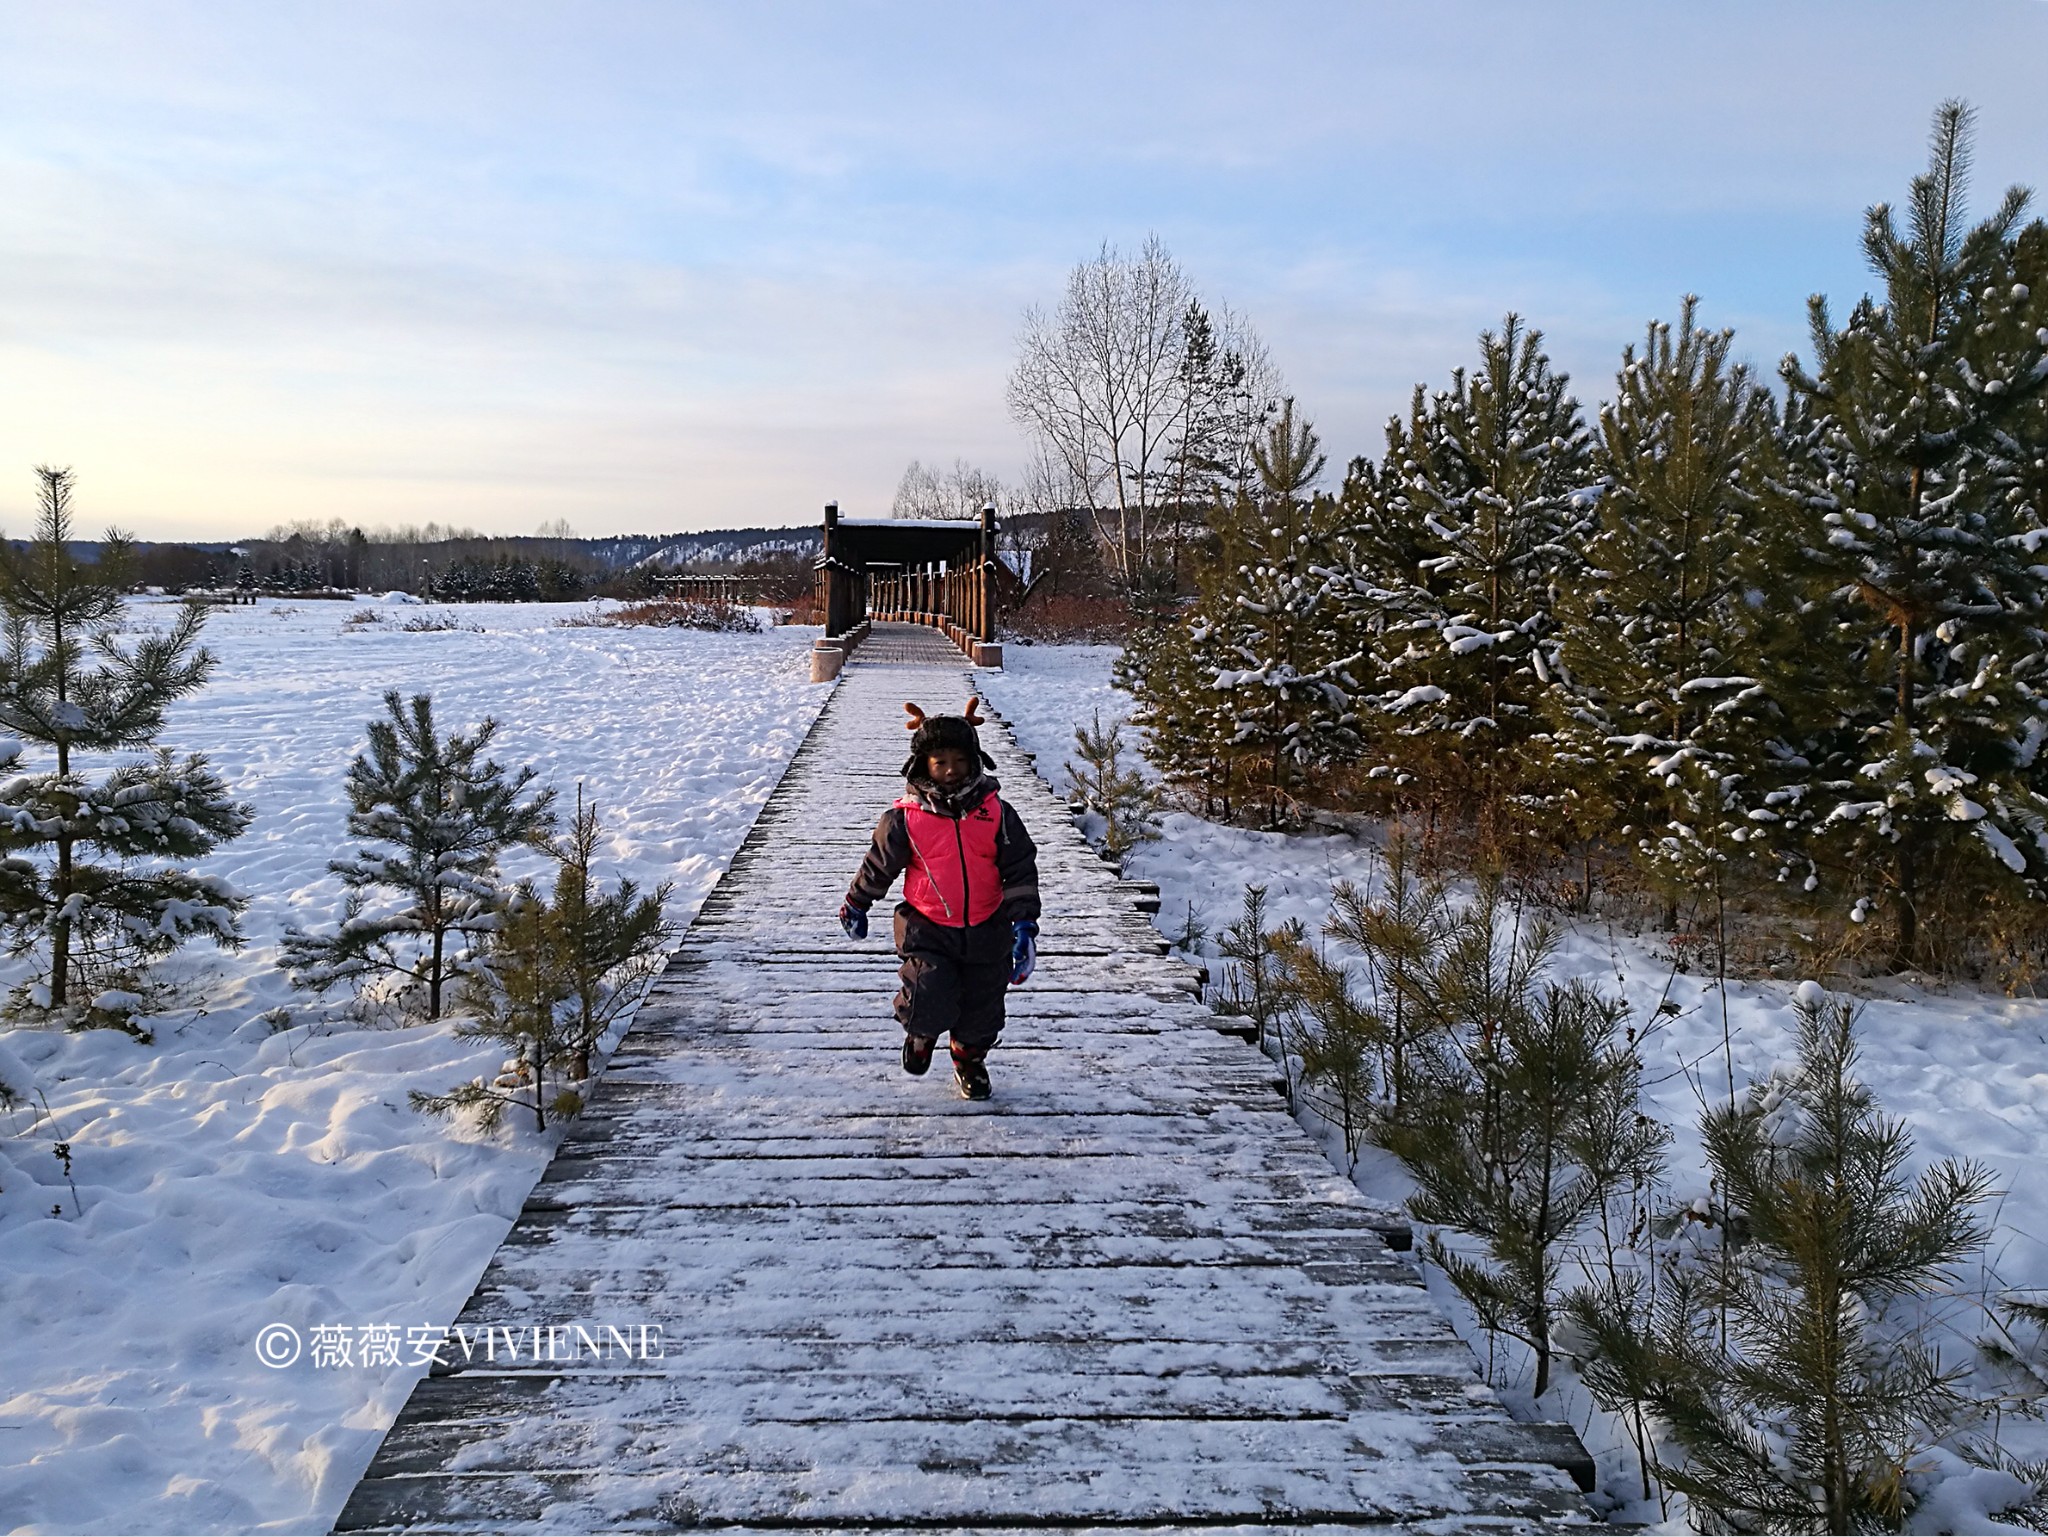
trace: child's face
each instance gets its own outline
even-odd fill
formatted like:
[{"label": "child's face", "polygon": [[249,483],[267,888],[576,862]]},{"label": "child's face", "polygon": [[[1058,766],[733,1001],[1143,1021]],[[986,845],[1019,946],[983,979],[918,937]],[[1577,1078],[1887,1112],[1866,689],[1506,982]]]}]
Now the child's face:
[{"label": "child's face", "polygon": [[968,752],[955,748],[941,748],[927,754],[926,765],[927,776],[939,789],[949,791],[965,785],[972,776],[972,766]]}]

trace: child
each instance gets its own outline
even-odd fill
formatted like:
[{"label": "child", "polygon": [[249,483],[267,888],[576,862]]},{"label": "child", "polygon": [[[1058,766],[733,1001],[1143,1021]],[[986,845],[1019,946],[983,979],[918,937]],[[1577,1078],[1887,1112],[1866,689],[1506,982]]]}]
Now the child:
[{"label": "child", "polygon": [[849,938],[866,937],[868,908],[885,896],[898,875],[905,874],[904,901],[896,907],[894,939],[902,963],[894,1013],[906,1032],[900,1062],[912,1076],[927,1072],[937,1036],[948,1033],[958,1089],[964,1098],[984,1101],[993,1092],[984,1061],[1004,1025],[1005,985],[1022,985],[1033,972],[1039,905],[1034,845],[1016,812],[998,798],[993,761],[980,749],[976,696],[962,716],[928,716],[908,703],[911,754],[903,768],[906,791],[884,814],[838,916]]}]

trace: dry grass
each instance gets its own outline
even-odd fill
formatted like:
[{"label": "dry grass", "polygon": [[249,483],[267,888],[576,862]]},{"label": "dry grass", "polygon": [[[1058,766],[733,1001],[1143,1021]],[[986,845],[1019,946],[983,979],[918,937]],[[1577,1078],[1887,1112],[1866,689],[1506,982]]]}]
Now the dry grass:
[{"label": "dry grass", "polygon": [[435,611],[417,615],[406,620],[400,627],[404,632],[421,633],[458,631],[482,633],[482,626],[473,622],[458,619],[452,614],[445,611]]},{"label": "dry grass", "polygon": [[665,598],[647,601],[589,617],[564,620],[561,624],[578,627],[624,627],[643,626],[690,629],[720,633],[755,633],[766,629],[759,614],[748,606],[721,602],[700,602]]},{"label": "dry grass", "polygon": [[1003,617],[1002,630],[1006,637],[1055,644],[1119,644],[1127,640],[1133,624],[1129,605],[1118,598],[1074,596],[1036,599]]}]

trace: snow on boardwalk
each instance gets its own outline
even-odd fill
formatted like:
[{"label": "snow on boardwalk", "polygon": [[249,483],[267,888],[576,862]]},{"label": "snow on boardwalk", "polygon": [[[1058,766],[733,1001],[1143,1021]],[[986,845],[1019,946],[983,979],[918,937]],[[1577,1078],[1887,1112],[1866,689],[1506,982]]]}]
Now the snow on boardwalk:
[{"label": "snow on boardwalk", "polygon": [[[565,1325],[557,1363],[505,1358],[422,1380],[342,1514],[336,1530],[1242,1525],[1438,1531],[1590,1524],[1561,1465],[1583,1456],[1568,1428],[1513,1424],[1404,1261],[1386,1247],[1399,1219],[1368,1206],[1289,1117],[1266,1059],[1211,1025],[1190,967],[1174,959],[999,726],[983,730],[1006,790],[1039,842],[1047,914],[1037,976],[1013,993],[990,1103],[959,1100],[942,1057],[924,1080],[899,1071],[885,913],[867,943],[846,942],[834,913],[906,750],[901,701],[957,711],[972,686],[951,649],[883,625],[858,655],[487,1271],[457,1326],[465,1330]],[[573,1330],[660,1326],[660,1358],[595,1359]]]}]

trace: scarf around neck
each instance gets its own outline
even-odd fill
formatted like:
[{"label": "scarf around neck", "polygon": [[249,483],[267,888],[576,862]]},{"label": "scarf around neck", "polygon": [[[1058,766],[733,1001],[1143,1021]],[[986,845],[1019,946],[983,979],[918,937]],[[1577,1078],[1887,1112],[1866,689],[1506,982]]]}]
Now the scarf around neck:
[{"label": "scarf around neck", "polygon": [[984,798],[999,791],[999,783],[994,776],[983,770],[959,789],[949,794],[941,790],[927,777],[920,775],[906,779],[906,790],[916,798],[921,808],[932,813],[957,819],[972,811]]}]

